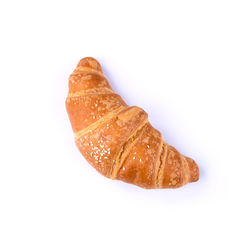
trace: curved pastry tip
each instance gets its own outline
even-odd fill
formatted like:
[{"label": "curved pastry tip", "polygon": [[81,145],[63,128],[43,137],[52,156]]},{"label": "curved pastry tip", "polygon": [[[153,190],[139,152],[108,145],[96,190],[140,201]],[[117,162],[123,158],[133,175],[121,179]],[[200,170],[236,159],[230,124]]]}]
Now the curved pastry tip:
[{"label": "curved pastry tip", "polygon": [[188,157],[186,157],[187,162],[188,162],[190,173],[190,178],[189,182],[195,182],[199,180],[199,170],[198,166],[194,160]]},{"label": "curved pastry tip", "polygon": [[101,70],[101,68],[100,64],[95,58],[91,57],[84,57],[86,58],[82,58],[79,62],[77,66],[78,67],[86,67],[94,69]]}]

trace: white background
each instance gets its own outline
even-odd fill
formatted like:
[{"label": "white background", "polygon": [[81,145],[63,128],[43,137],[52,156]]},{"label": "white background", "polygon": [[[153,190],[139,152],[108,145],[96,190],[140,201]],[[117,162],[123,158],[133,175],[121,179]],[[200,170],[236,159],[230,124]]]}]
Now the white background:
[{"label": "white background", "polygon": [[[15,249],[54,249],[208,249],[249,249],[250,198],[250,162],[249,158],[250,122],[250,2],[238,0],[144,1],[72,1],[0,1],[0,101],[1,117],[0,144],[1,148],[0,167],[0,250]],[[146,190],[101,176],[85,161],[74,144],[73,135],[65,108],[68,78],[80,59],[91,55],[99,60],[114,89],[131,105],[138,105],[146,110],[153,125],[162,132],[164,138],[182,153],[195,159],[200,167],[200,181],[176,190]]]}]

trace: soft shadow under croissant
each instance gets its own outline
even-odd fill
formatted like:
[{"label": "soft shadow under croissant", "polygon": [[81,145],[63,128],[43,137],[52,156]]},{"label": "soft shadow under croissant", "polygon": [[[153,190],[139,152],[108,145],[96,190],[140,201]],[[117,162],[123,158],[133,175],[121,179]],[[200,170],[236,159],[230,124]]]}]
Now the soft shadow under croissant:
[{"label": "soft shadow under croissant", "polygon": [[66,107],[75,136],[75,141],[78,148],[82,154],[93,167],[99,172],[105,176],[111,178],[134,184],[144,188],[175,188],[180,187],[190,182],[196,182],[199,178],[199,170],[195,161],[182,155],[173,147],[169,145],[163,140],[160,132],[152,127],[148,120],[148,116],[146,112],[137,106],[128,106],[118,94],[114,93],[108,81],[105,77],[99,63],[93,58],[88,57],[81,60],[74,71],[70,76],[69,81],[69,91],[66,102]]}]

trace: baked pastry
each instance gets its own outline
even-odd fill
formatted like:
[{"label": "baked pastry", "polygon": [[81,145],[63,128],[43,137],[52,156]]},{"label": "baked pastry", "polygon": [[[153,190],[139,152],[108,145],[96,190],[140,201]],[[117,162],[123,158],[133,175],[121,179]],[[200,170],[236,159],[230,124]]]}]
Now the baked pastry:
[{"label": "baked pastry", "polygon": [[74,71],[70,76],[69,81],[69,90],[66,102],[66,107],[75,137],[76,144],[81,153],[94,168],[103,175],[112,179],[115,179],[134,184],[144,188],[175,188],[180,187],[190,182],[196,182],[199,178],[199,170],[195,161],[182,155],[173,147],[167,144],[163,139],[161,134],[158,130],[154,129],[148,120],[148,115],[144,110],[136,106],[129,106],[124,102],[120,96],[113,91],[108,81],[105,77],[100,65],[94,58],[87,57],[81,60]]}]

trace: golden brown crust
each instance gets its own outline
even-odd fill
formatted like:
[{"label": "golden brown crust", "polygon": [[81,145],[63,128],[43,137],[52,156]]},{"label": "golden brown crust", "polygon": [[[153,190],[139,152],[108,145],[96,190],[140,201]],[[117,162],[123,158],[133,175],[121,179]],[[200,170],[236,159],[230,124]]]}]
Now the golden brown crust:
[{"label": "golden brown crust", "polygon": [[147,113],[143,110],[135,106],[131,107],[127,106],[120,96],[115,94],[103,73],[100,64],[93,58],[88,57],[81,60],[69,79],[69,91],[66,103],[67,110],[75,136],[75,142],[80,151],[92,166],[104,176],[140,186],[144,188],[174,188],[179,187],[189,182],[197,181],[199,177],[199,170],[197,165],[192,159],[183,156],[174,148],[163,141],[161,133],[152,127],[147,118]]},{"label": "golden brown crust", "polygon": [[148,122],[147,118],[146,120],[145,118],[144,120],[131,135],[130,135],[122,146],[118,154],[117,155],[113,168],[111,178],[116,180],[118,173],[122,167],[124,162],[130,153],[132,147],[133,147],[140,137],[140,136]]},{"label": "golden brown crust", "polygon": [[159,159],[159,163],[157,176],[156,183],[156,188],[160,188],[162,187],[163,177],[163,172],[164,168],[167,155],[167,144],[164,142],[163,142],[160,155]]},{"label": "golden brown crust", "polygon": [[126,180],[126,182],[135,184],[144,188],[155,188],[156,181],[158,172],[157,165],[158,160],[162,143],[161,134],[150,125],[150,123],[147,123],[134,146],[130,150],[130,152],[118,174],[116,179],[122,180]]},{"label": "golden brown crust", "polygon": [[127,141],[130,135],[134,133],[144,120],[147,119],[146,113],[142,110],[136,107],[127,107],[114,115],[110,116],[104,121],[93,127],[76,137],[76,143],[78,147],[81,152],[85,157],[99,172],[108,177],[111,177],[116,158],[125,142]]}]

